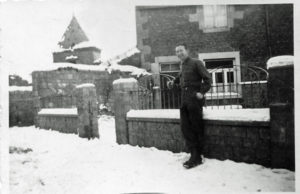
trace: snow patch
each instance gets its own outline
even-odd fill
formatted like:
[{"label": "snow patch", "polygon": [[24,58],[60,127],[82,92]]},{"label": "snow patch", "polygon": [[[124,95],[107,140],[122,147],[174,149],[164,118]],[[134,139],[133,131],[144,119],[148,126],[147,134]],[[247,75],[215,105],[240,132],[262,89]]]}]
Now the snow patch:
[{"label": "snow patch", "polygon": [[43,108],[45,109],[41,109],[38,113],[38,115],[78,115],[77,108]]},{"label": "snow patch", "polygon": [[69,60],[73,60],[78,59],[78,56],[71,55],[69,56],[68,56],[64,59]]},{"label": "snow patch", "polygon": [[123,83],[137,83],[137,80],[134,78],[121,78],[113,81],[113,85]]},{"label": "snow patch", "polygon": [[86,84],[81,84],[76,86],[76,88],[80,88],[89,87],[95,87],[95,85],[91,83],[84,83]]},{"label": "snow patch", "polygon": [[294,56],[288,55],[282,55],[284,56],[279,56],[270,58],[267,62],[267,69],[277,67],[287,66],[294,65]]},{"label": "snow patch", "polygon": [[17,91],[32,91],[32,86],[9,86],[9,90],[10,92]]},{"label": "snow patch", "polygon": [[[223,108],[217,109],[207,107],[209,108],[203,108],[203,118],[209,120],[217,120],[240,121],[270,121],[270,115],[269,108],[255,109],[229,109]],[[157,118],[176,119],[180,119],[180,113],[178,109],[153,109],[151,110],[130,110],[127,114],[127,118]]]}]

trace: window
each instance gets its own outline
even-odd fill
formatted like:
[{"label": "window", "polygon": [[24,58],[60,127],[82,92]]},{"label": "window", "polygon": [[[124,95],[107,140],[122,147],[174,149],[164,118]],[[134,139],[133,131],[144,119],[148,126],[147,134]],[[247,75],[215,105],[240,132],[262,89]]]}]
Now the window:
[{"label": "window", "polygon": [[216,83],[223,83],[223,72],[217,72],[216,74],[215,72],[216,79]]},{"label": "window", "polygon": [[204,27],[207,29],[222,28],[226,28],[228,27],[227,14],[227,9],[226,5],[205,5],[203,6],[204,12]]},{"label": "window", "polygon": [[234,72],[230,71],[231,72],[227,72],[227,83],[234,83]]},{"label": "window", "polygon": [[162,63],[160,64],[161,72],[178,72],[180,71],[180,67],[179,63]]}]

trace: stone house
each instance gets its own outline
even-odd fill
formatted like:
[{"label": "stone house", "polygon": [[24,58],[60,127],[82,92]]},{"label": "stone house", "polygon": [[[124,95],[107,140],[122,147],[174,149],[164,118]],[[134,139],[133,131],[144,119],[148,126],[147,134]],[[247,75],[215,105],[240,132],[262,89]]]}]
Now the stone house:
[{"label": "stone house", "polygon": [[[160,75],[165,74],[175,76],[179,70],[179,60],[175,55],[175,46],[179,43],[186,43],[189,47],[190,55],[195,58],[201,59],[210,72],[213,80],[213,86],[211,90],[212,96],[218,92],[225,98],[229,91],[235,93],[229,98],[237,98],[242,99],[243,97],[252,96],[245,87],[251,88],[247,81],[255,81],[266,80],[266,61],[272,56],[285,55],[293,55],[293,4],[280,4],[262,5],[214,5],[158,6],[136,6],[136,13],[137,48],[141,51],[141,67]],[[155,84],[162,85],[162,76],[158,76]],[[266,89],[266,81],[262,83],[262,90]],[[258,96],[267,96],[264,90],[263,94],[258,94]],[[243,103],[248,100],[242,100]]]},{"label": "stone house", "polygon": [[89,40],[82,28],[80,26],[74,15],[70,23],[62,37],[62,40],[58,42],[58,48],[53,53],[53,63],[42,69],[36,69],[32,74],[32,88],[33,94],[37,101],[35,104],[36,113],[42,108],[72,108],[76,107],[75,89],[77,85],[88,83],[95,84],[98,106],[104,105],[109,110],[113,110],[112,82],[120,77],[139,76],[145,74],[149,74],[144,70],[136,67],[125,65],[120,65],[115,62],[111,62],[101,63],[100,56],[101,50]]}]

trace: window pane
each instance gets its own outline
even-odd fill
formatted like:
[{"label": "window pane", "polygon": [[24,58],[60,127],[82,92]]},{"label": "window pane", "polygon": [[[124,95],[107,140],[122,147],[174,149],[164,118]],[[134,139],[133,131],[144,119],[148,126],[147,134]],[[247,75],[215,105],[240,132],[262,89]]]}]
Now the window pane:
[{"label": "window pane", "polygon": [[227,10],[226,5],[217,5],[216,10],[216,16],[215,21],[216,27],[226,27],[227,25]]},{"label": "window pane", "polygon": [[216,83],[223,83],[223,72],[217,72],[219,73],[215,73],[216,79]]},{"label": "window pane", "polygon": [[173,71],[180,71],[180,64],[178,63],[174,63],[176,64],[171,64],[170,70]]},{"label": "window pane", "polygon": [[203,6],[204,12],[204,24],[205,28],[213,28],[214,26],[214,5],[205,5]]},{"label": "window pane", "polygon": [[161,64],[161,70],[162,72],[166,71],[170,71],[170,64]]},{"label": "window pane", "polygon": [[230,83],[234,83],[234,76],[233,72],[227,72],[227,82]]}]

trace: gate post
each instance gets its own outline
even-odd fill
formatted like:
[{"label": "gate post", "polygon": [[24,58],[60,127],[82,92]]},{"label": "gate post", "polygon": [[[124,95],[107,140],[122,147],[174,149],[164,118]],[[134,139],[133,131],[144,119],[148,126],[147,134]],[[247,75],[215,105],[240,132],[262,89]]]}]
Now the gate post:
[{"label": "gate post", "polygon": [[275,57],[270,59],[267,64],[268,64],[269,77],[268,78],[268,97],[270,109],[270,119],[271,141],[271,166],[274,168],[286,168],[291,170],[295,170],[295,158],[294,123],[294,71],[293,60],[292,56],[288,57],[282,57]]},{"label": "gate post", "polygon": [[76,87],[76,99],[78,114],[78,133],[79,137],[88,138],[88,139],[96,137],[99,138],[98,124],[97,113],[97,98],[95,86],[94,84],[82,84],[77,86]]},{"label": "gate post", "polygon": [[126,115],[129,110],[138,108],[138,83],[136,79],[132,78],[120,78],[122,79],[115,80],[113,83],[114,105],[115,119],[115,123],[116,133],[117,143],[122,144],[129,144],[129,139],[128,128],[126,120]]}]

